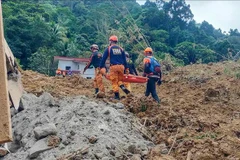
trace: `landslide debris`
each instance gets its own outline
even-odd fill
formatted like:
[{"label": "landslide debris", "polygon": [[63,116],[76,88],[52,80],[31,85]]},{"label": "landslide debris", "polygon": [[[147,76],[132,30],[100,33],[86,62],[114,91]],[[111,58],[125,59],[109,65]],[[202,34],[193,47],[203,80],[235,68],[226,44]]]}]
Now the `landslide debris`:
[{"label": "landslide debris", "polygon": [[[222,63],[216,63],[191,65],[178,68],[164,77],[164,82],[162,86],[158,87],[158,93],[161,98],[161,105],[154,104],[153,100],[142,96],[138,96],[126,98],[123,103],[127,106],[128,110],[132,112],[141,119],[141,123],[148,127],[148,132],[150,133],[154,143],[157,144],[166,143],[168,150],[168,154],[179,160],[191,159],[198,160],[207,159],[220,160],[233,159],[235,160],[240,159],[240,154],[239,150],[240,146],[240,81],[240,62],[224,62]],[[144,91],[144,86],[139,86],[133,89],[139,93]],[[156,155],[149,155],[151,159],[156,159]]]},{"label": "landslide debris", "polygon": [[111,103],[106,103],[102,101],[95,101],[83,96],[78,96],[74,98],[70,97],[59,99],[54,98],[48,93],[44,93],[38,97],[32,94],[24,94],[22,101],[26,109],[12,116],[12,121],[14,142],[8,145],[11,152],[2,159],[7,160],[19,159],[17,160],[35,159],[59,160],[72,159],[127,159],[137,155],[140,158],[145,158],[148,152],[154,145],[151,141],[145,140],[142,135],[136,128],[138,125],[133,123],[138,120],[130,113],[122,109],[118,110],[117,104]]},{"label": "landslide debris", "polygon": [[[144,98],[145,84],[132,84],[132,96],[126,96],[122,93],[122,98],[120,102],[124,104],[126,109],[136,115],[140,120],[140,124],[148,128],[144,138],[152,140],[156,145],[149,153],[146,159],[176,159],[180,160],[184,159],[216,159],[223,160],[227,159],[236,160],[240,159],[239,151],[240,145],[240,68],[240,62],[227,62],[203,64],[198,64],[175,68],[170,72],[165,72],[163,79],[163,84],[157,88],[158,94],[161,99],[161,105],[156,104],[151,97]],[[92,87],[92,80],[80,79],[81,83],[77,83],[72,78],[61,78],[49,77],[35,73],[28,75],[32,71],[24,71],[23,76],[24,82],[24,86],[27,92],[33,93],[37,95],[46,91],[57,97],[64,96],[86,95],[88,97],[92,97],[93,90]],[[105,81],[107,93],[107,97],[96,101],[103,101],[107,103],[112,100],[108,99],[113,95],[108,81]],[[78,82],[80,78],[76,78]],[[72,84],[76,84],[73,88]],[[160,147],[158,145],[167,147]],[[35,77],[39,78],[31,79]]]}]

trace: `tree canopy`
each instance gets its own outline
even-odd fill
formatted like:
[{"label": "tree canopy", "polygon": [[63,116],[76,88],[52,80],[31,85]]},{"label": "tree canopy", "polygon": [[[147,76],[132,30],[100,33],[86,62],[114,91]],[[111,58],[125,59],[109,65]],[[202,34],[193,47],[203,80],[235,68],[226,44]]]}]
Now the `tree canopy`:
[{"label": "tree canopy", "polygon": [[106,1],[94,0],[96,1],[80,0],[70,1],[50,0],[46,1],[42,0],[2,0],[5,37],[16,58],[18,58],[24,69],[32,69],[47,74],[51,74],[53,66],[53,56],[88,57],[91,55],[89,48],[91,44],[98,44],[102,52],[108,44],[108,37],[113,34],[117,35],[121,46],[136,58],[148,46],[152,47],[156,56],[160,58],[169,54],[175,58],[183,61],[185,65],[198,62],[205,63],[221,61],[229,58],[235,54],[240,50],[240,32],[236,29],[230,29],[228,34],[222,33],[221,29],[215,29],[209,22],[205,21],[199,24],[195,22],[193,13],[191,11],[191,6],[186,4],[185,0],[171,0],[167,2],[163,0],[158,0],[154,2],[147,0],[145,4],[141,6],[134,0],[122,0],[116,1],[110,0]]}]

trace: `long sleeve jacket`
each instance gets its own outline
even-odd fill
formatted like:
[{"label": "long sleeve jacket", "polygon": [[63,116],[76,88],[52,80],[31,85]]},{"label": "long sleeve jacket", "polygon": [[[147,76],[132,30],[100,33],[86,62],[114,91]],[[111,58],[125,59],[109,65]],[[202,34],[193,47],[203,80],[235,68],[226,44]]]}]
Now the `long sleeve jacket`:
[{"label": "long sleeve jacket", "polygon": [[101,62],[100,63],[100,68],[103,68],[105,65],[105,63],[108,57],[110,56],[110,65],[122,65],[120,64],[124,65],[125,68],[128,68],[128,65],[127,65],[125,53],[123,49],[117,45],[112,45],[105,49],[105,50],[103,54],[103,57]]}]

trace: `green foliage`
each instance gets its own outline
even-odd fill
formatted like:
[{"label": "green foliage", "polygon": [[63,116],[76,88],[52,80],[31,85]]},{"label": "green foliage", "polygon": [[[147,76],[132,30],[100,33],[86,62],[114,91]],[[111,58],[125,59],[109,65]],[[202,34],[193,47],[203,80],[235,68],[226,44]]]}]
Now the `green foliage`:
[{"label": "green foliage", "polygon": [[180,59],[176,58],[173,56],[169,54],[164,54],[162,59],[161,57],[162,60],[167,62],[173,66],[176,67],[180,66],[184,66],[184,61]]},{"label": "green foliage", "polygon": [[229,59],[228,54],[229,49],[234,47],[233,46],[227,39],[226,39],[222,39],[224,40],[219,40],[214,43],[213,45],[213,49],[216,51],[217,55],[217,60],[225,60]]},{"label": "green foliage", "polygon": [[226,66],[224,69],[224,74],[226,74],[228,76],[235,77],[236,79],[240,79],[240,71],[235,69],[230,68]]},{"label": "green foliage", "polygon": [[190,42],[183,42],[179,44],[175,47],[175,54],[174,54],[176,58],[181,59],[183,60],[185,65],[192,63],[195,63],[196,61],[195,46],[195,44]]},{"label": "green foliage", "polygon": [[218,134],[213,132],[209,132],[207,133],[201,134],[197,136],[196,135],[196,139],[216,139],[218,136]]},{"label": "green foliage", "polygon": [[141,105],[141,112],[145,112],[147,109],[147,105],[143,103]]},{"label": "green foliage", "polygon": [[213,36],[214,31],[214,27],[206,21],[203,21],[200,27],[200,29],[204,31],[207,35],[212,36]]},{"label": "green foliage", "polygon": [[186,4],[185,0],[169,0],[171,1],[158,0],[154,3],[147,0],[145,4],[141,6],[134,0],[118,1],[103,1],[99,0],[91,1],[86,0],[72,1],[62,1],[52,0],[48,1],[38,0],[6,0],[2,1],[5,37],[16,58],[19,59],[23,69],[32,69],[47,74],[52,74],[52,65],[53,56],[90,57],[89,45],[94,44],[98,44],[102,52],[108,45],[108,39],[110,35],[114,34],[118,36],[119,40],[119,45],[133,55],[133,60],[140,65],[143,51],[148,46],[152,47],[156,56],[161,59],[165,59],[165,55],[171,54],[171,59],[178,65],[194,63],[198,62],[205,63],[220,61],[232,58],[240,49],[240,35],[237,29],[231,29],[228,36],[222,33],[221,29],[215,29],[211,24],[206,21],[198,24],[194,21],[190,6]]},{"label": "green foliage", "polygon": [[203,63],[215,62],[217,58],[217,57],[216,53],[212,50],[207,48],[206,46],[199,44],[197,44],[189,42],[183,42],[179,44],[175,47],[175,54],[174,54],[176,58],[181,59],[183,60],[185,65],[192,63],[197,63],[195,62],[200,61]]},{"label": "green foliage", "polygon": [[45,47],[40,47],[37,52],[31,55],[31,57],[29,59],[29,67],[33,70],[37,71],[44,74],[53,75],[55,71],[55,70],[53,67],[52,69],[53,63],[52,55],[56,55],[56,51],[54,50],[49,49]]},{"label": "green foliage", "polygon": [[206,46],[199,44],[200,45],[196,45],[195,49],[196,59],[197,61],[201,61],[203,63],[215,62],[217,61],[217,57],[216,53],[212,50],[207,48]]},{"label": "green foliage", "polygon": [[238,71],[235,75],[236,78],[239,79],[240,79],[240,72]]}]

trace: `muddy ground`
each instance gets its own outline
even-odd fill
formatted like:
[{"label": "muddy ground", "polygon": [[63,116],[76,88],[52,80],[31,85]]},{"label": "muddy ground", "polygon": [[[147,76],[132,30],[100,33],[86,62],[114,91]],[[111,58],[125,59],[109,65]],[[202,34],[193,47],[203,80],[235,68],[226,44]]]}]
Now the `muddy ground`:
[{"label": "muddy ground", "polygon": [[2,159],[7,160],[26,160],[30,159],[45,160],[57,160],[90,159],[102,159],[106,160],[115,159],[127,159],[136,157],[145,159],[150,149],[155,146],[153,142],[145,139],[139,131],[140,123],[136,117],[131,113],[123,109],[123,104],[119,103],[114,104],[114,103],[99,101],[95,101],[84,96],[68,97],[60,99],[55,99],[48,93],[44,93],[38,97],[32,94],[26,94],[25,92],[22,99],[25,109],[17,114],[13,115],[12,120],[14,142],[7,144],[11,153],[7,155]]},{"label": "muddy ground", "polygon": [[[146,126],[148,130],[145,137],[157,145],[164,143],[167,147],[167,155],[171,155],[172,157],[165,156],[165,159],[173,159],[173,157],[178,160],[186,159],[191,160],[224,160],[228,159],[235,160],[240,159],[240,74],[240,62],[223,62],[221,63],[199,64],[176,68],[169,72],[165,72],[163,79],[163,84],[157,88],[161,101],[160,105],[156,104],[151,98],[144,98],[145,84],[132,84],[133,96],[126,97],[123,93],[121,101],[126,105],[125,109],[133,113],[140,119],[142,125]],[[49,77],[29,71],[23,71],[23,82],[25,90],[38,96],[45,92],[50,92],[55,98],[68,97],[73,97],[79,95],[86,95],[86,97],[93,98],[92,80],[88,80],[77,77],[69,77],[63,78]],[[110,88],[109,82],[105,81],[107,88],[107,97],[96,101],[109,102],[112,95]],[[145,159],[157,159],[164,156],[157,152],[151,151]]]}]

